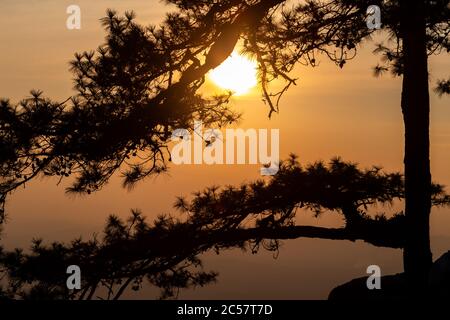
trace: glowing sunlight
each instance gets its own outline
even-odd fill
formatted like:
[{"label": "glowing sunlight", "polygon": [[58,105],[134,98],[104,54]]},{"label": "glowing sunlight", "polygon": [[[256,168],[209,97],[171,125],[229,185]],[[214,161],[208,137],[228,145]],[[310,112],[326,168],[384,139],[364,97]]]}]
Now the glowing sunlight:
[{"label": "glowing sunlight", "polygon": [[236,53],[234,53],[219,66],[210,73],[209,77],[215,84],[224,89],[232,91],[237,95],[241,95],[247,93],[249,90],[257,85],[257,67],[256,62],[248,59],[247,58]]}]

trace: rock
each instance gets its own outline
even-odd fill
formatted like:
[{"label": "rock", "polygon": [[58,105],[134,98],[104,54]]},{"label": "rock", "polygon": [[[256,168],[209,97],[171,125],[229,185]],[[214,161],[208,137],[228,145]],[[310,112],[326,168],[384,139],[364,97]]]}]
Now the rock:
[{"label": "rock", "polygon": [[441,297],[450,297],[450,251],[449,251],[443,255],[433,263],[433,265],[430,271],[429,282],[430,294],[434,296]]},{"label": "rock", "polygon": [[363,277],[352,280],[333,289],[330,293],[328,299],[331,300],[397,300],[405,298],[407,292],[406,287],[406,282],[403,274],[397,274],[395,275],[387,275],[381,277],[381,289],[369,290],[367,286],[367,277]]},{"label": "rock", "polygon": [[[366,282],[368,277],[363,277],[354,279],[335,288],[330,293],[328,299],[331,300],[396,300],[409,298],[409,292],[404,274],[400,274],[381,276],[381,290],[368,290]],[[428,287],[426,295],[433,298],[450,298],[450,250],[433,263],[429,276]]]}]

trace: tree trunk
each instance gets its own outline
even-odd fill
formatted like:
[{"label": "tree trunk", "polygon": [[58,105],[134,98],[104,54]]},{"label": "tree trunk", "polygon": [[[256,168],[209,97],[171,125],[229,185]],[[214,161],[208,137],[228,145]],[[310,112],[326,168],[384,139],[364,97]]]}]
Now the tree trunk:
[{"label": "tree trunk", "polygon": [[405,211],[407,227],[406,244],[404,250],[404,269],[413,294],[423,293],[426,287],[428,272],[432,262],[429,234],[429,219],[431,207],[431,183],[430,162],[429,119],[430,108],[429,101],[428,73],[427,62],[425,16],[423,0],[401,0],[401,26],[404,64],[403,83],[401,102],[405,128],[405,155],[404,159],[405,173]]}]

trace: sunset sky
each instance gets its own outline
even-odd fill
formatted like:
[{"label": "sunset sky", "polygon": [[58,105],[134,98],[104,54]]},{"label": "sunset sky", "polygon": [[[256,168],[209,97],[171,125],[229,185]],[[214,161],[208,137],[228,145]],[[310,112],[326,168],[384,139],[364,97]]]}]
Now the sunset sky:
[{"label": "sunset sky", "polygon": [[[358,56],[341,70],[323,56],[319,57],[320,65],[315,68],[298,68],[294,75],[299,79],[296,87],[292,87],[283,98],[280,105],[280,113],[268,118],[268,107],[262,102],[260,92],[257,87],[232,99],[234,109],[243,112],[243,120],[237,126],[241,128],[280,129],[280,154],[282,159],[295,152],[303,163],[340,156],[345,160],[357,162],[363,167],[378,165],[389,171],[402,171],[403,127],[400,106],[401,78],[393,78],[390,74],[375,79],[371,68],[376,65],[379,57],[373,54],[374,44],[384,36],[379,34],[375,42],[366,42],[359,50]],[[122,13],[126,10],[134,10],[137,14],[137,20],[143,24],[158,24],[172,8],[157,0],[70,0],[1,0],[0,5],[0,96],[16,102],[29,95],[30,89],[39,89],[54,100],[64,100],[73,94],[69,63],[75,52],[95,49],[103,42],[105,34],[99,22],[108,7]],[[187,165],[171,167],[168,174],[146,180],[131,191],[123,189],[117,176],[99,193],[83,197],[66,195],[67,182],[57,185],[58,179],[38,179],[12,195],[7,204],[8,220],[1,240],[7,248],[20,247],[29,248],[31,238],[42,237],[47,241],[60,240],[68,241],[80,235],[87,238],[101,231],[107,216],[113,213],[125,218],[132,208],[139,208],[151,220],[161,213],[176,213],[172,207],[177,195],[187,196],[210,185],[237,185],[260,178],[259,171],[260,165]],[[218,284],[199,289],[181,292],[180,297],[189,299],[212,298],[293,299],[326,298],[332,288],[355,277],[364,276],[367,266],[374,264],[380,265],[383,274],[402,272],[402,255],[400,250],[378,248],[359,242],[300,239],[285,242],[276,261],[269,252],[261,251],[257,256],[235,250],[217,256],[212,254],[205,257],[205,266],[220,273]],[[450,186],[450,97],[439,98],[431,91],[431,155],[433,181]],[[435,259],[450,248],[450,209],[433,209],[431,224],[433,252]],[[450,61],[447,56],[430,57],[430,84],[432,88],[437,80],[448,76]],[[298,223],[310,225],[339,226],[343,222],[335,215],[331,214],[315,219],[309,212],[299,216]],[[74,3],[81,7],[81,30],[67,30],[66,25],[66,7]],[[217,92],[220,88],[208,81],[204,89],[205,93]],[[137,297],[130,294],[126,297],[149,298],[157,293],[139,292]]]}]

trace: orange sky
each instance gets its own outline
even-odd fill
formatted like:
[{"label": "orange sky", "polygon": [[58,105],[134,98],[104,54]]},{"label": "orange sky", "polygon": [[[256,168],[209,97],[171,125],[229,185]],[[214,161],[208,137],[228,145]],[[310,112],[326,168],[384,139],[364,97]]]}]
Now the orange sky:
[{"label": "orange sky", "polygon": [[[371,54],[374,45],[368,42],[355,60],[349,63],[341,70],[323,58],[318,69],[297,69],[298,86],[290,89],[282,101],[280,114],[267,118],[268,108],[263,104],[258,91],[233,99],[235,109],[244,112],[244,120],[238,125],[243,128],[280,128],[281,159],[291,152],[298,154],[302,162],[325,160],[338,155],[347,160],[359,162],[362,166],[381,165],[388,170],[402,170],[402,138],[403,127],[399,103],[401,81],[388,75],[380,79],[372,76],[371,67],[377,63],[377,57]],[[117,1],[13,0],[1,0],[0,7],[0,96],[16,101],[28,95],[29,89],[40,89],[54,99],[65,99],[73,93],[68,64],[75,52],[94,49],[103,41],[104,34],[98,21],[107,8],[114,8],[121,12],[132,8],[138,15],[138,21],[145,23],[158,23],[169,8],[158,1],[144,0]],[[176,195],[186,195],[210,185],[237,184],[259,178],[259,165],[213,166],[173,166],[168,175],[148,180],[130,192],[121,188],[118,180],[114,178],[104,190],[88,197],[70,197],[65,194],[63,185],[56,186],[57,180],[49,179],[34,181],[11,197],[7,205],[9,216],[2,242],[9,247],[29,247],[32,237],[42,237],[47,240],[69,240],[80,235],[87,237],[101,230],[107,216],[112,213],[126,217],[131,208],[140,208],[150,219],[163,212],[170,213]],[[218,284],[180,294],[182,298],[325,298],[333,287],[343,282],[364,274],[367,265],[379,264],[384,274],[401,271],[401,251],[376,248],[365,244],[342,241],[310,240],[301,239],[285,243],[277,260],[273,259],[270,253],[261,253],[256,256],[235,251],[219,256],[208,255],[205,265],[221,272]],[[432,93],[432,164],[434,180],[450,186],[450,101],[448,97],[439,99]],[[434,210],[432,218],[433,251],[436,257],[450,248],[450,210]],[[450,60],[444,56],[430,58],[431,82],[449,76]],[[65,26],[67,5],[77,3],[82,9],[82,29],[70,31]],[[299,218],[305,224],[339,225],[340,220],[331,214],[318,221],[307,215]],[[152,297],[141,293],[140,297]]]}]

